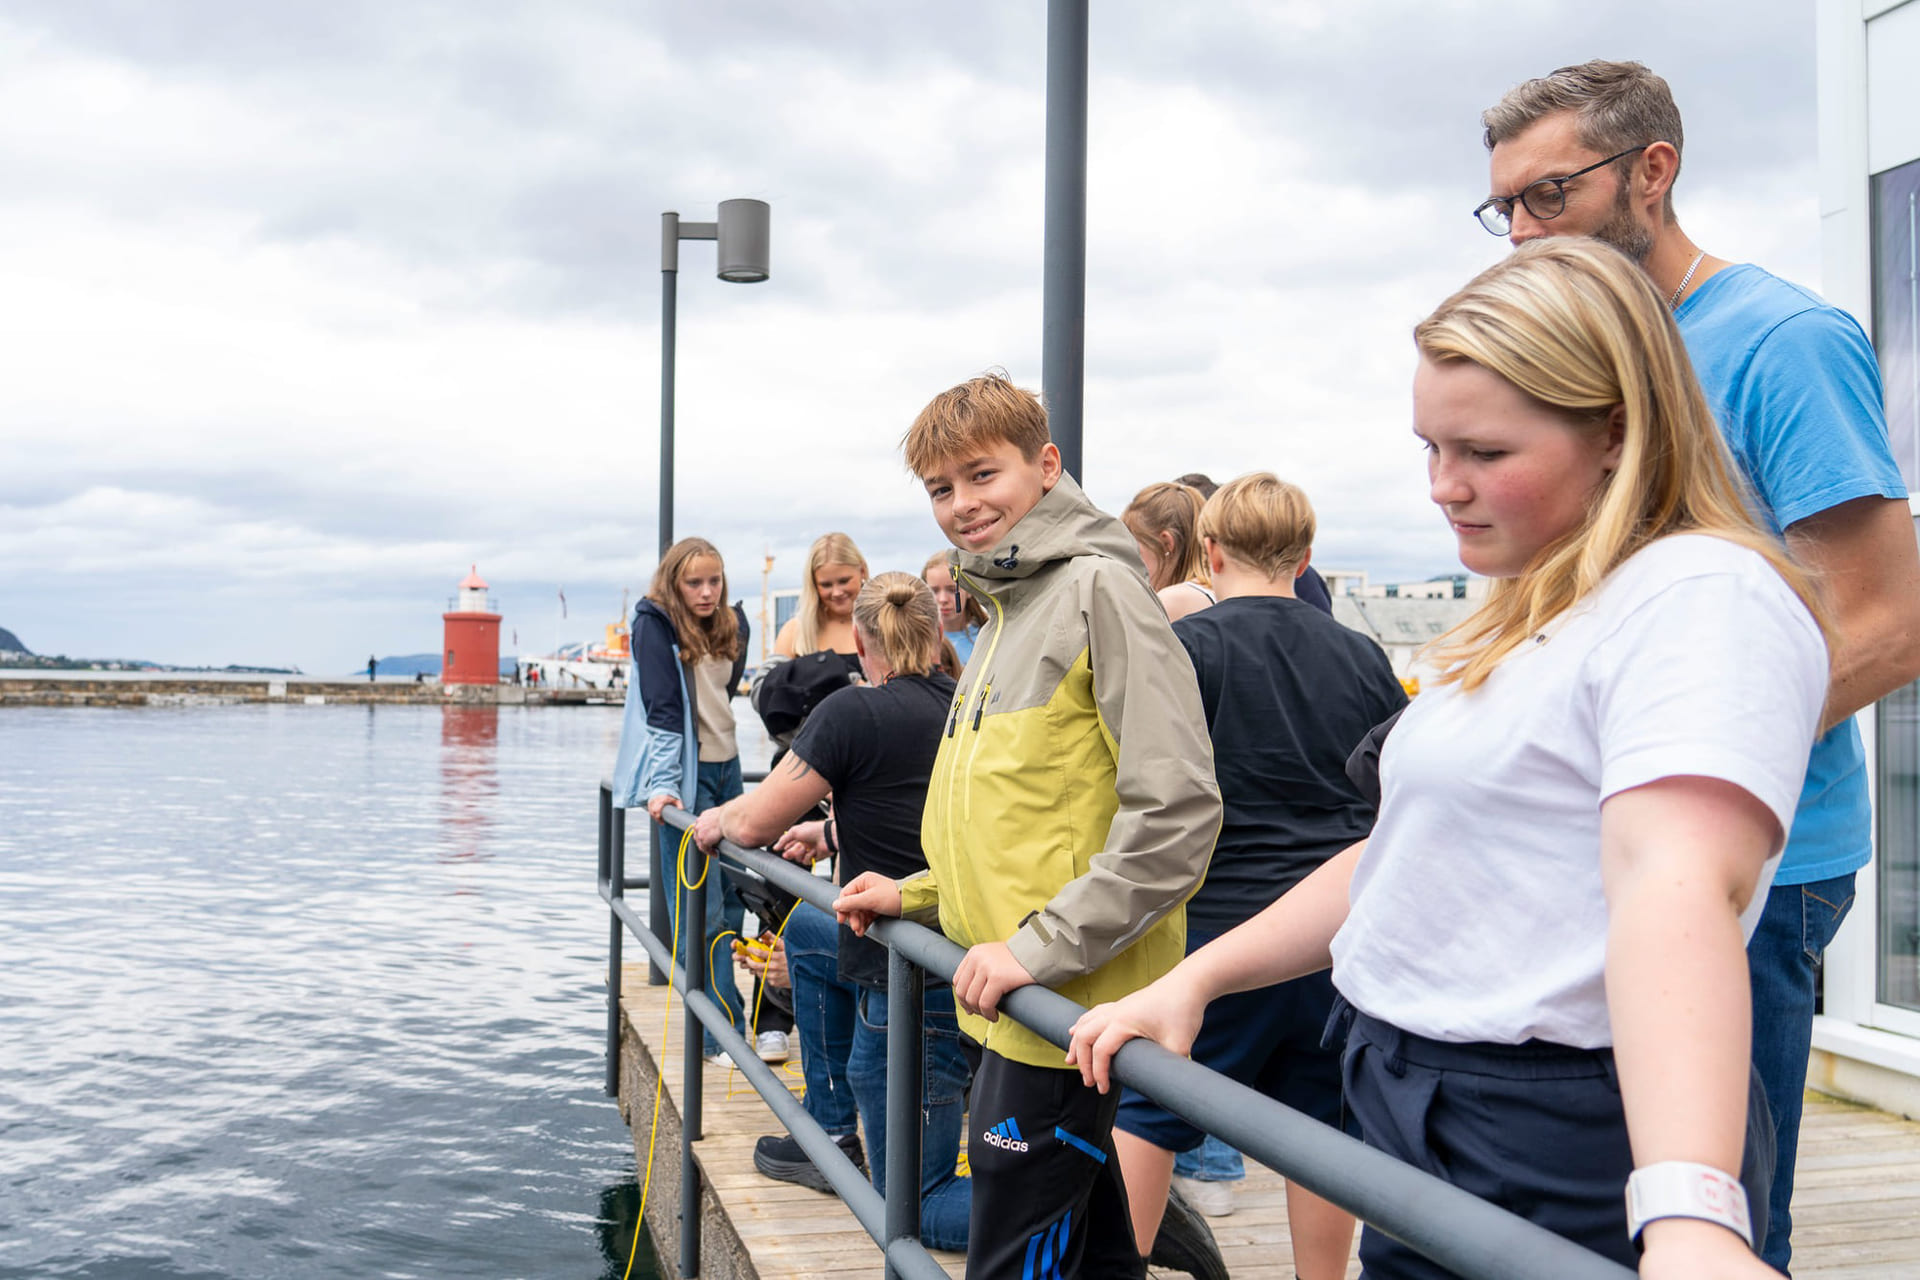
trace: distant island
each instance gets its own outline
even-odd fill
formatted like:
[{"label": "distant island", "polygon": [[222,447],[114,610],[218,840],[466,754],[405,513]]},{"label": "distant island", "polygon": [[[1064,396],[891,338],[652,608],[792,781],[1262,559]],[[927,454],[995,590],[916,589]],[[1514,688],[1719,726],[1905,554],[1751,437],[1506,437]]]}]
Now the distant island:
[{"label": "distant island", "polygon": [[[377,673],[386,676],[413,676],[422,675],[436,679],[442,674],[442,654],[436,652],[402,655],[391,655],[377,658]],[[516,668],[515,660],[510,655],[500,658],[499,674],[504,677],[512,677]],[[362,666],[360,674],[366,670]]]},{"label": "distant island", "polygon": [[65,655],[42,655],[33,653],[11,630],[0,627],[0,668],[15,669],[127,671],[180,672],[213,672],[237,674],[296,675],[305,674],[296,667],[275,667],[232,664],[220,667],[171,665],[144,660],[113,658],[70,658]]}]

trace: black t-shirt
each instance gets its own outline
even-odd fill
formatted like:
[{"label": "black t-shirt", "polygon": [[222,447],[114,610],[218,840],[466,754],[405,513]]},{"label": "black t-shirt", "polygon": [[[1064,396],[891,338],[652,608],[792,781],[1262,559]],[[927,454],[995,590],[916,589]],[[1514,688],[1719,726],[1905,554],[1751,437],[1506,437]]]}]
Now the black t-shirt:
[{"label": "black t-shirt", "polygon": [[1235,597],[1177,621],[1173,628],[1193,660],[1209,728],[1223,803],[1223,823],[1204,884],[1187,906],[1190,929],[1215,935],[1255,915],[1328,859],[1370,832],[1375,811],[1345,774],[1346,758],[1371,729],[1406,704],[1406,695],[1380,646],[1301,600],[1279,597]]},{"label": "black t-shirt", "polygon": [[[880,686],[855,686],[833,692],[814,709],[795,737],[791,751],[821,775],[832,788],[842,884],[869,870],[898,880],[927,869],[919,837],[927,787],[956,686],[953,679],[938,671],[928,676],[897,676]],[[877,942],[859,939],[845,926],[840,927],[839,968],[841,979],[884,990],[886,977],[886,949]]]}]

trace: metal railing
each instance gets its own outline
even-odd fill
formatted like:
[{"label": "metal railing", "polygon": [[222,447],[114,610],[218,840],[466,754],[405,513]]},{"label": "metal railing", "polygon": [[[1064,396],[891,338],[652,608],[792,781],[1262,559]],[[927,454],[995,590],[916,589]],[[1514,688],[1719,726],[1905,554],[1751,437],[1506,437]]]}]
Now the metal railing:
[{"label": "metal railing", "polygon": [[[940,1280],[946,1274],[919,1242],[921,1133],[922,1006],[926,973],[950,980],[965,951],[944,936],[909,921],[877,920],[868,934],[889,947],[886,1193],[884,1199],[733,1026],[726,1012],[706,992],[705,904],[707,856],[688,841],[686,879],[693,884],[680,908],[699,945],[687,944],[685,972],[670,953],[666,888],[657,876],[629,880],[625,870],[625,816],[601,784],[598,886],[610,909],[607,1093],[618,1094],[622,928],[632,930],[650,955],[650,983],[672,982],[685,1001],[679,1271],[688,1280],[698,1277],[700,1180],[691,1145],[700,1138],[702,1043],[695,1019],[717,1040],[882,1250],[889,1280]],[[1630,1280],[1634,1272],[1147,1040],[1133,1040],[1114,1055],[1114,1078],[1447,1269],[1473,1280]],[[776,856],[721,842],[720,859],[830,912],[835,886]],[[1007,994],[999,1009],[1063,1049],[1082,1007],[1045,987],[1033,984]],[[678,835],[694,821],[683,809],[669,809],[664,826],[652,824],[651,867],[671,866],[677,859]],[[624,889],[650,883],[650,926],[626,902]]]}]

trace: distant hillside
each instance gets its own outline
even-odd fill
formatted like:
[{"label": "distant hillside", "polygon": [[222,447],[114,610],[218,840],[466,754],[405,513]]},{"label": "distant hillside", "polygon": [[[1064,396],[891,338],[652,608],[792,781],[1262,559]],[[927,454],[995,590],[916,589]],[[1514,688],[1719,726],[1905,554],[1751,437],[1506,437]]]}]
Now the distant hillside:
[{"label": "distant hillside", "polygon": [[[442,656],[437,653],[383,656],[377,659],[377,674],[384,676],[408,676],[422,674],[438,679],[442,670]],[[516,668],[512,657],[503,657],[500,661],[499,675],[510,676]]]},{"label": "distant hillside", "polygon": [[30,654],[31,652],[12,632],[4,628],[0,628],[0,652],[7,651]]}]

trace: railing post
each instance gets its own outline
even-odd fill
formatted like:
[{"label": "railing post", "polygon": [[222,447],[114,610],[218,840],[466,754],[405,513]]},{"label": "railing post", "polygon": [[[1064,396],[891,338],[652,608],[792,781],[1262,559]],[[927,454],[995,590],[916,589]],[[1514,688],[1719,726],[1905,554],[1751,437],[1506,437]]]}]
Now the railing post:
[{"label": "railing post", "polygon": [[[701,1185],[692,1145],[702,1137],[703,1025],[688,1007],[683,1007],[683,1073],[681,1173],[680,1270],[683,1280],[692,1280],[699,1275]],[[705,990],[707,936],[705,907],[709,861],[697,843],[685,841],[687,863],[685,879],[688,886],[682,898],[678,932],[686,945],[682,960],[686,986],[682,998]]]},{"label": "railing post", "polygon": [[624,856],[615,829],[620,811],[613,808],[610,788],[603,783],[599,788],[598,855],[599,873],[607,885],[610,900],[607,993],[607,1021],[605,1093],[611,1097],[618,1097],[620,1069],[620,1007],[622,984],[624,927],[612,904],[624,896]]},{"label": "railing post", "polygon": [[[885,1176],[886,1234],[888,1244],[903,1238],[918,1241],[921,1223],[922,1106],[924,1093],[924,973],[897,949],[888,947],[887,1021],[888,1025]],[[890,1261],[886,1269],[887,1280],[900,1280]]]},{"label": "railing post", "polygon": [[[676,873],[666,856],[668,831],[660,822],[649,822],[649,853],[650,861],[648,926],[664,949],[671,947],[672,927],[668,894],[677,888],[674,878]],[[648,981],[650,986],[667,985],[670,976],[653,962],[650,955]]]}]

